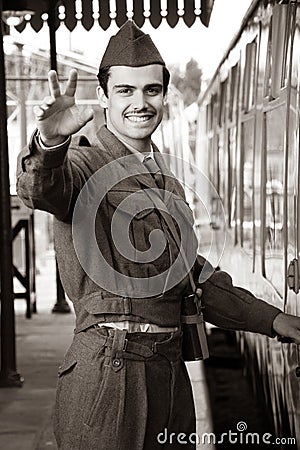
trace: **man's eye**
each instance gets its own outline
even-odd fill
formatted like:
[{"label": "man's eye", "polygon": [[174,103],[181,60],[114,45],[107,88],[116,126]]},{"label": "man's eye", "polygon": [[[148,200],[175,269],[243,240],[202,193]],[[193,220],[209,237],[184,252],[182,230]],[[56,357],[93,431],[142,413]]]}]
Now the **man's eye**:
[{"label": "man's eye", "polygon": [[147,90],[147,94],[152,96],[157,95],[162,91],[158,88],[148,88]]},{"label": "man's eye", "polygon": [[124,95],[128,95],[132,93],[132,89],[128,88],[121,88],[123,89],[119,89],[118,92],[120,94]]}]

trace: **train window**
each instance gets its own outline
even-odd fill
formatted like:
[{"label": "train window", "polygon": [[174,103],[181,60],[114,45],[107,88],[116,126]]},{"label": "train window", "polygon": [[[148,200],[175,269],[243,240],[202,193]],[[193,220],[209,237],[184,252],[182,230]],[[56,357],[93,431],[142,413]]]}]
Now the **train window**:
[{"label": "train window", "polygon": [[264,266],[263,270],[264,274],[271,282],[280,294],[283,295],[283,280],[282,273],[284,273],[283,260],[284,243],[283,240],[283,196],[284,192],[283,188],[284,184],[284,148],[285,136],[283,124],[286,122],[286,111],[284,105],[265,113],[264,118],[264,152],[266,159],[266,177],[264,201]]},{"label": "train window", "polygon": [[238,64],[236,64],[231,70],[230,92],[229,105],[229,120],[232,121],[233,117],[234,107],[236,98],[237,90],[237,86],[238,80],[237,76],[238,72]]},{"label": "train window", "polygon": [[226,196],[228,176],[228,164],[227,149],[225,144],[224,146],[224,132],[222,131],[219,136],[218,143],[218,158],[219,178],[218,193],[223,203],[226,213],[227,211],[227,200]]},{"label": "train window", "polygon": [[272,34],[273,22],[271,17],[269,29],[268,43],[266,61],[265,79],[264,84],[264,93],[265,97],[270,96],[271,86],[271,72],[272,52],[271,53],[272,45]]},{"label": "train window", "polygon": [[217,94],[213,94],[211,98],[209,104],[207,104],[206,109],[206,132],[209,132],[213,130],[214,124],[214,117],[216,117],[218,105],[217,104]]},{"label": "train window", "polygon": [[215,126],[217,118],[218,111],[218,107],[217,94],[214,94],[211,99],[211,128],[213,129]]},{"label": "train window", "polygon": [[[294,35],[292,33],[293,39],[293,43],[294,41],[293,47],[290,70],[292,91],[297,89],[299,81],[299,76],[300,70],[299,72],[300,50],[300,26],[299,28],[300,20],[300,8],[296,5],[293,6],[297,9],[293,17],[294,22],[292,26],[295,26],[295,30]],[[288,63],[287,68],[286,73],[288,69]]]},{"label": "train window", "polygon": [[241,134],[241,175],[241,186],[242,186],[240,203],[241,223],[241,244],[245,250],[251,250],[253,247],[253,238],[254,229],[253,225],[254,221],[254,213],[253,208],[254,204],[253,199],[253,173],[254,169],[253,165],[254,157],[254,120],[252,119],[242,123]]},{"label": "train window", "polygon": [[210,116],[210,108],[211,108],[210,104],[207,104],[205,110],[206,108],[206,132],[209,132],[211,129],[211,125],[209,120]]},{"label": "train window", "polygon": [[298,159],[297,155],[299,150],[298,146],[299,134],[298,116],[297,105],[297,95],[294,90],[291,94],[291,104],[289,118],[289,133],[286,140],[288,149],[287,186],[287,220],[285,221],[287,230],[287,260],[288,262],[297,257],[296,244],[297,228],[297,199],[299,195],[297,191],[298,183]]},{"label": "train window", "polygon": [[254,232],[253,236],[254,242],[254,251],[257,255],[261,254],[261,179],[262,175],[261,152],[261,148],[257,147],[259,148],[255,148],[254,162],[253,183],[253,200],[254,206],[253,204],[254,209],[253,214],[254,212]]},{"label": "train window", "polygon": [[286,85],[287,71],[287,58],[290,36],[291,20],[291,16],[289,13],[289,5],[281,4],[273,7],[273,14],[271,20],[269,32],[269,41],[268,45],[265,86],[265,96],[267,96],[271,99],[274,99],[278,97],[280,93],[280,89]]},{"label": "train window", "polygon": [[212,182],[216,190],[219,192],[219,184],[220,186],[219,179],[219,136],[215,133],[211,139],[210,138],[209,145],[209,156],[210,154],[209,163],[209,171],[210,179]]},{"label": "train window", "polygon": [[219,117],[219,121],[218,119],[219,126],[222,126],[225,120],[226,108],[226,98],[227,78],[225,81],[221,82],[220,93],[220,100]]},{"label": "train window", "polygon": [[285,30],[284,34],[283,55],[283,59],[281,69],[281,87],[285,87],[287,84],[288,73],[288,69],[289,65],[288,56],[290,54],[291,38],[290,40],[291,26],[291,18],[292,20],[291,12],[291,8],[286,7],[285,10]]},{"label": "train window", "polygon": [[236,199],[237,201],[236,194],[237,181],[236,177],[237,175],[236,168],[236,128],[235,127],[228,129],[228,168],[229,166],[228,175],[228,208],[229,228],[237,226],[236,215],[237,210],[236,205]]},{"label": "train window", "polygon": [[209,103],[206,107],[206,131],[208,132],[212,130],[213,120],[213,108],[212,103]]},{"label": "train window", "polygon": [[243,108],[246,112],[250,110],[253,106],[255,101],[255,84],[256,64],[257,46],[256,40],[251,43],[247,44],[246,49],[246,56],[244,76],[243,87]]}]

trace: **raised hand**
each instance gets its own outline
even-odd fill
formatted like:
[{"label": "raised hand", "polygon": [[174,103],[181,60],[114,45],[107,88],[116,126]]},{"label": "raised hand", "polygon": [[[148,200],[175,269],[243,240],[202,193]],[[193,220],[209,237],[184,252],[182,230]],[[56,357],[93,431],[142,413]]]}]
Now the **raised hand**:
[{"label": "raised hand", "polygon": [[64,95],[61,92],[58,81],[57,74],[53,69],[49,72],[48,76],[50,92],[51,96],[45,97],[42,104],[34,107],[34,113],[36,117],[37,128],[39,129],[42,141],[45,145],[50,146],[56,145],[61,143],[69,136],[77,132],[89,121],[93,118],[93,112],[90,108],[81,112],[75,102],[75,95],[77,84],[77,71],[73,69],[70,72]]}]

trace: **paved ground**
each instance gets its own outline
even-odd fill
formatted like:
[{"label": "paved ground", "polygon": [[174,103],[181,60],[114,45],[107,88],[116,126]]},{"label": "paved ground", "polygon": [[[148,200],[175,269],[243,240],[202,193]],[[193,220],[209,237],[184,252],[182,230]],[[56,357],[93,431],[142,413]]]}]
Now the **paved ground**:
[{"label": "paved ground", "polygon": [[[17,371],[24,377],[25,381],[22,388],[0,388],[0,450],[57,450],[52,431],[51,418],[55,396],[57,369],[67,348],[71,342],[74,325],[74,314],[56,314],[50,313],[55,302],[55,269],[53,255],[50,251],[39,261],[37,281],[37,307],[38,313],[33,315],[31,319],[25,319],[25,300],[15,300],[16,324]],[[207,390],[203,370],[203,366],[197,363],[191,363],[189,368],[195,392],[196,406],[198,417],[198,435],[212,431],[209,405],[207,401]],[[213,446],[205,445],[200,448],[206,450],[211,450]]]},{"label": "paved ground", "polygon": [[41,441],[41,434],[44,428],[49,428],[55,392],[57,367],[71,339],[74,318],[73,314],[63,315],[56,315],[49,313],[41,313],[34,316],[30,321],[25,319],[21,316],[17,316],[17,349],[18,371],[25,380],[22,388],[8,388],[0,390],[0,421],[1,425],[0,438],[0,448],[4,450],[18,450],[55,449],[53,437],[49,432]]},{"label": "paved ground", "polygon": [[71,340],[74,326],[74,314],[52,314],[51,309],[55,302],[55,268],[53,262],[53,254],[49,253],[45,258],[40,266],[40,273],[37,278],[37,302],[38,314],[34,314],[31,319],[25,319],[25,300],[15,300],[16,318],[16,332],[17,370],[25,380],[22,388],[0,388],[0,450],[48,450],[56,449],[54,442],[54,437],[51,432],[51,417],[55,393],[57,368]]}]

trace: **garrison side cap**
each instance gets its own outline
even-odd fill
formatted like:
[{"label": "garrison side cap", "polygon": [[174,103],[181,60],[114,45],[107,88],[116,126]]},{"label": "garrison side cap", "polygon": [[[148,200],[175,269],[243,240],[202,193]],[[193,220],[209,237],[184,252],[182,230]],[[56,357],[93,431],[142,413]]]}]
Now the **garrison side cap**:
[{"label": "garrison side cap", "polygon": [[119,30],[116,35],[111,37],[100,64],[99,70],[105,67],[118,66],[138,67],[153,64],[160,64],[165,66],[165,62],[148,34],[143,33],[132,20],[128,20]]}]

